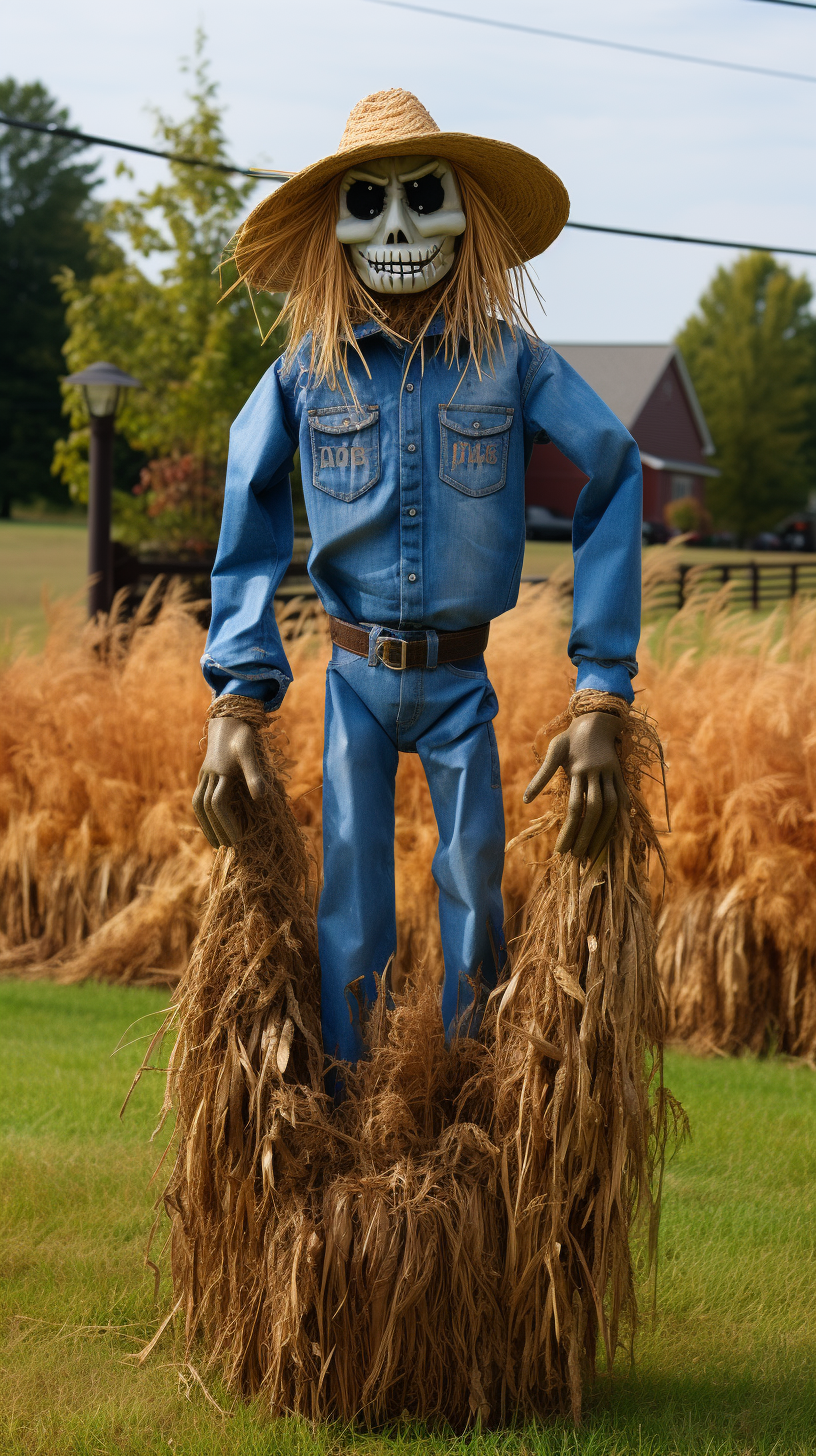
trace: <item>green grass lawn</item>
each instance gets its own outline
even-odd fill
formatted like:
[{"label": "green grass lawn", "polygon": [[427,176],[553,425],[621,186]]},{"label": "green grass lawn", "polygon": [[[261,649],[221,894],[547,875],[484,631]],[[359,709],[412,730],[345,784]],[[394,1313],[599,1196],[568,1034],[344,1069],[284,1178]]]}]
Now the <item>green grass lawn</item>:
[{"label": "green grass lawn", "polygon": [[[668,1081],[690,1112],[695,1135],[672,1162],[666,1178],[656,1323],[640,1335],[634,1369],[622,1357],[613,1378],[602,1377],[579,1432],[566,1423],[459,1440],[409,1426],[371,1437],[268,1418],[259,1406],[241,1406],[213,1380],[207,1386],[232,1416],[219,1416],[192,1380],[187,1391],[172,1367],[168,1335],[142,1369],[129,1358],[156,1329],[152,1279],[142,1264],[152,1196],[147,1184],[158,1153],[147,1141],[162,1091],[158,1076],[136,1095],[122,1125],[116,1117],[143,1044],[110,1058],[115,1043],[138,1017],[147,1017],[122,1040],[144,1033],[167,1000],[160,992],[91,985],[70,988],[0,981],[0,1349],[0,1452],[7,1456],[173,1453],[177,1456],[259,1456],[263,1453],[429,1453],[563,1456],[754,1456],[813,1455],[816,1432],[816,1076],[806,1067],[781,1061],[697,1060],[675,1052],[668,1059]],[[164,1281],[159,1302],[165,1309],[169,1288]]]},{"label": "green grass lawn", "polygon": [[47,621],[43,606],[43,592],[52,600],[81,592],[87,578],[87,529],[81,518],[78,522],[64,521],[0,521],[0,658],[24,643],[34,652],[42,648],[47,630]]},{"label": "green grass lawn", "polygon": [[571,562],[572,553],[571,543],[567,542],[530,541],[526,542],[522,577],[548,576],[560,566]]},{"label": "green grass lawn", "polygon": [[[679,564],[709,566],[713,567],[725,564],[736,566],[755,561],[762,566],[813,565],[816,561],[816,555],[811,554],[786,552],[759,552],[744,550],[686,546],[679,550],[677,559]],[[526,545],[523,572],[524,576],[547,575],[571,558],[571,545],[567,542],[528,541]],[[645,548],[644,560],[652,560],[666,549],[662,545]]]}]

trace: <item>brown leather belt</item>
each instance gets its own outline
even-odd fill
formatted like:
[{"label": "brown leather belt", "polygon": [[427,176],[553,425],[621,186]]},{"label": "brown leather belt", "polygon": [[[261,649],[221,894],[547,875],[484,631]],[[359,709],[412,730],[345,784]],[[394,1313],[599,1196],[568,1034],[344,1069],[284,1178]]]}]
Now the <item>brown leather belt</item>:
[{"label": "brown leather belt", "polygon": [[[428,641],[426,635],[409,640],[400,637],[379,635],[376,647],[377,660],[393,670],[399,671],[408,668],[426,668],[428,661]],[[446,664],[480,655],[486,649],[489,633],[489,622],[476,627],[460,631],[438,632],[438,664]],[[367,629],[330,616],[331,641],[336,645],[361,657],[369,657],[370,635]],[[386,628],[383,633],[391,630]]]}]

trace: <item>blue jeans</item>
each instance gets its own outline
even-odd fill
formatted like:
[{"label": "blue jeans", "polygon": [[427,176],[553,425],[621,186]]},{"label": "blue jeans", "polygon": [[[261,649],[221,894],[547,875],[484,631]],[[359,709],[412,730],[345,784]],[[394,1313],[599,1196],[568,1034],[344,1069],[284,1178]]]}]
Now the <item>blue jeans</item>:
[{"label": "blue jeans", "polygon": [[[375,973],[381,975],[397,946],[394,872],[395,778],[400,751],[418,753],[427,777],[439,834],[432,870],[439,892],[439,914],[445,972],[441,1011],[448,1035],[478,1030],[479,1010],[473,1007],[473,981],[491,989],[495,985],[504,950],[501,888],[505,831],[497,747],[492,721],[499,707],[482,656],[451,665],[393,671],[375,658],[376,628],[368,661],[335,646],[327,673],[323,794],[324,880],[318,915],[323,1037],[326,1054],[354,1062],[364,1053],[357,997],[346,989],[355,981],[369,1004],[376,995]],[[406,632],[392,635],[411,638],[421,634]]]}]

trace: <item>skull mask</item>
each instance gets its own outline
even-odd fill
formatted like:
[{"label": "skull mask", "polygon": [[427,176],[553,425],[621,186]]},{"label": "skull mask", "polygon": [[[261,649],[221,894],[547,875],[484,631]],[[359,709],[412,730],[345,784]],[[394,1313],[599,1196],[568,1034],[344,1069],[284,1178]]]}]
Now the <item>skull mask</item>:
[{"label": "skull mask", "polygon": [[452,166],[443,159],[409,156],[374,160],[348,171],[341,180],[336,236],[346,246],[352,264],[366,286],[377,293],[406,294],[427,290],[449,271],[454,261],[454,238],[464,232],[466,225],[459,188]]}]

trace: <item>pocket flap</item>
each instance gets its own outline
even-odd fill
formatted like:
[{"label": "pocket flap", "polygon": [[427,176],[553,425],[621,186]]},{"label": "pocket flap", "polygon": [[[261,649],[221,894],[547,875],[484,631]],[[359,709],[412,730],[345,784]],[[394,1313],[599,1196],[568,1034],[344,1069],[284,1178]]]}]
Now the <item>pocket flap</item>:
[{"label": "pocket flap", "polygon": [[511,406],[447,406],[439,405],[440,423],[460,435],[471,438],[479,439],[504,433],[511,428],[515,409]]},{"label": "pocket flap", "polygon": [[379,410],[377,406],[372,405],[359,408],[334,408],[309,410],[308,415],[311,426],[321,433],[332,435],[347,435],[351,432],[358,432],[369,428],[379,421]]}]

